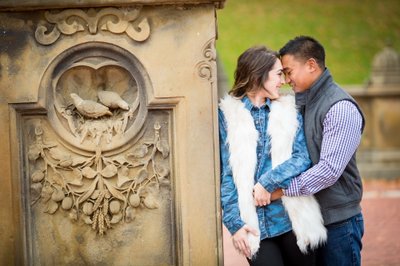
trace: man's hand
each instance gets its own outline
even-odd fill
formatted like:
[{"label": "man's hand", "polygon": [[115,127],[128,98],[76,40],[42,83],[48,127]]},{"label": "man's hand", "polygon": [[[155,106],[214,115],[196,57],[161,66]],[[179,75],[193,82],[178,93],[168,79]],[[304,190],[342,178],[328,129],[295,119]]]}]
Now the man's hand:
[{"label": "man's hand", "polygon": [[271,193],[270,193],[259,183],[258,183],[254,186],[253,191],[253,195],[255,203],[255,206],[265,206],[269,204],[270,204],[271,200]]},{"label": "man's hand", "polygon": [[258,236],[258,231],[251,227],[247,225],[245,225],[235,233],[232,237],[232,241],[234,246],[239,253],[244,255],[249,258],[251,257],[251,253],[249,244],[247,236],[249,232],[250,233],[256,236]]}]

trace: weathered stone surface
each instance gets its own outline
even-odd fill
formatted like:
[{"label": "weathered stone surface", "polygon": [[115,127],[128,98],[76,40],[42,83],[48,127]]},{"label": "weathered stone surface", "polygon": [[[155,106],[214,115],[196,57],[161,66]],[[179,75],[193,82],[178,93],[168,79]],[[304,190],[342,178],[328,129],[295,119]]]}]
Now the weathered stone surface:
[{"label": "weathered stone surface", "polygon": [[215,30],[215,1],[148,1],[142,6],[127,6],[128,2],[116,1],[110,8],[105,1],[79,1],[89,8],[55,9],[30,11],[34,7],[58,7],[61,2],[50,1],[3,1],[1,7],[14,12],[0,12],[0,61],[0,125],[1,149],[0,224],[0,264],[11,265],[217,265],[222,263],[221,235],[218,192],[218,156]]}]

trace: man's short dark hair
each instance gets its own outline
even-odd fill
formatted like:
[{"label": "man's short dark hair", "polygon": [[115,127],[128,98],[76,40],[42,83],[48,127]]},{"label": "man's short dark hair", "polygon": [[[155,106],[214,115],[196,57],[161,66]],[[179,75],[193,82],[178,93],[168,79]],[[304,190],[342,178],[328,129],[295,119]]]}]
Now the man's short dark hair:
[{"label": "man's short dark hair", "polygon": [[311,37],[307,36],[298,36],[291,40],[286,43],[285,46],[280,49],[279,53],[280,57],[287,55],[293,55],[297,59],[306,61],[311,58],[314,58],[321,69],[325,69],[325,51],[322,45],[318,41]]}]

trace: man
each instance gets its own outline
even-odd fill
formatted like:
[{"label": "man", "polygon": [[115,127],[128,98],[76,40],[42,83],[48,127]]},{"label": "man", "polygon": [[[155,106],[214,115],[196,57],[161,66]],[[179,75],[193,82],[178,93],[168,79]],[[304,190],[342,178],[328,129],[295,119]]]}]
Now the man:
[{"label": "man", "polygon": [[323,46],[313,38],[305,36],[299,36],[290,41],[279,51],[286,76],[286,82],[294,89],[296,101],[304,117],[304,123],[306,140],[313,166],[308,170],[292,180],[288,188],[283,191],[286,196],[297,196],[314,194],[320,205],[325,225],[328,231],[328,239],[326,244],[318,250],[318,265],[361,265],[361,260],[360,252],[362,247],[361,239],[364,231],[364,227],[360,204],[362,193],[362,187],[361,178],[356,163],[356,151],[360,143],[361,136],[364,126],[364,117],[358,105],[353,98],[335,83],[329,71],[325,66],[325,52]]}]

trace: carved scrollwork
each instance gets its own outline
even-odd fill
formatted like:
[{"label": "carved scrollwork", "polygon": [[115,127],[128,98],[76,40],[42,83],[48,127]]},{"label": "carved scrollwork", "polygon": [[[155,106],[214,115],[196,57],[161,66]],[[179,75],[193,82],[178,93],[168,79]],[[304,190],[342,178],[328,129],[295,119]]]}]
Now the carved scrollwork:
[{"label": "carved scrollwork", "polygon": [[211,39],[211,40],[207,42],[203,49],[203,55],[205,59],[198,63],[197,66],[198,74],[201,78],[206,79],[211,82],[212,82],[216,79],[213,75],[213,69],[215,68],[216,64],[216,56],[215,43],[215,39]]},{"label": "carved scrollwork", "polygon": [[45,213],[54,214],[61,209],[68,212],[70,220],[75,221],[80,220],[94,229],[98,234],[102,235],[114,225],[124,222],[130,222],[135,219],[136,213],[139,209],[154,209],[159,207],[159,194],[161,188],[170,186],[168,159],[170,151],[168,141],[161,136],[161,124],[157,121],[153,124],[153,135],[151,139],[141,141],[124,153],[113,156],[106,156],[100,148],[94,152],[86,155],[78,154],[66,149],[56,142],[46,140],[46,131],[40,122],[34,122],[34,131],[28,151],[28,157],[31,167],[30,179],[31,199],[31,205],[41,202]]},{"label": "carved scrollwork", "polygon": [[125,33],[130,39],[141,42],[146,40],[150,34],[150,26],[147,18],[138,19],[141,8],[132,8],[105,8],[98,11],[92,8],[86,12],[79,9],[71,9],[62,11],[58,13],[45,12],[45,17],[48,23],[53,25],[52,31],[46,25],[39,25],[35,32],[35,38],[40,44],[49,45],[57,41],[61,34],[68,35],[72,35],[78,32],[86,31],[92,35],[97,34],[99,29],[104,31],[108,31],[112,33],[119,34]]}]

